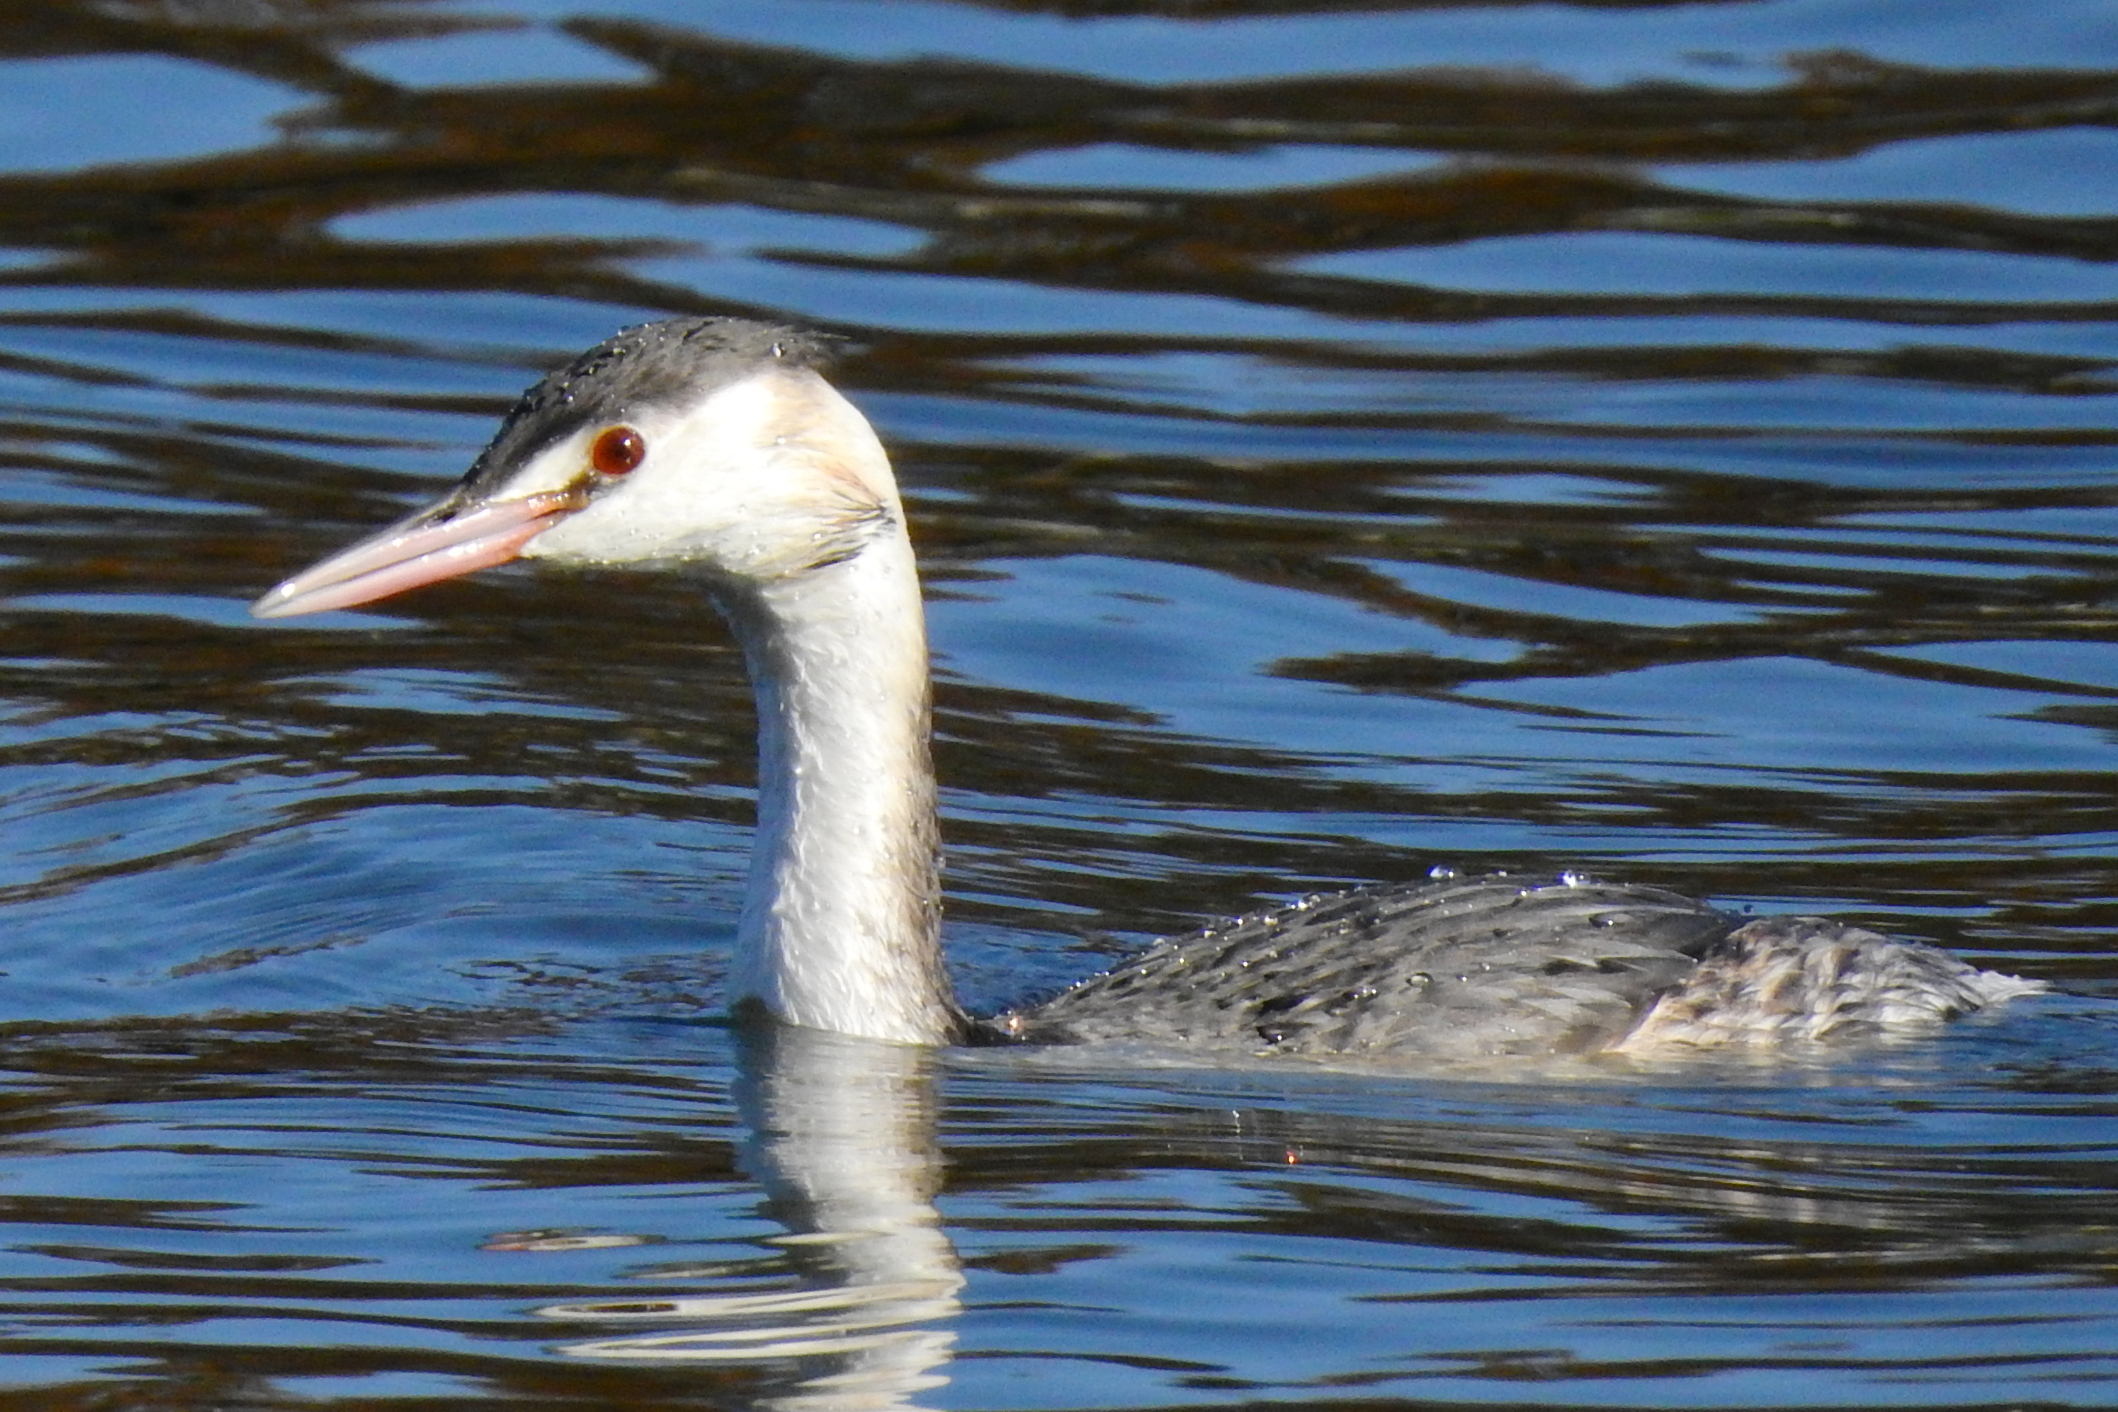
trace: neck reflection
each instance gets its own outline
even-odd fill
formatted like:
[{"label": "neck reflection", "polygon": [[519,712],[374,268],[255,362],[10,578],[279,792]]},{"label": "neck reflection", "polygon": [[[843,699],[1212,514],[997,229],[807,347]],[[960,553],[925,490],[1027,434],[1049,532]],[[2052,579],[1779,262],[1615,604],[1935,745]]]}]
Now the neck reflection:
[{"label": "neck reflection", "polygon": [[765,1210],[788,1229],[775,1239],[773,1287],[759,1288],[758,1271],[716,1269],[724,1285],[740,1278],[744,1288],[651,1299],[548,1306],[537,1312],[549,1318],[655,1329],[565,1344],[558,1351],[576,1358],[770,1368],[794,1375],[783,1392],[753,1405],[808,1412],[910,1407],[913,1394],[947,1383],[941,1370],[952,1354],[962,1266],[933,1206],[941,1178],[931,1051],[757,1020],[743,1031],[736,1098],[748,1132],[742,1162],[765,1189]]}]

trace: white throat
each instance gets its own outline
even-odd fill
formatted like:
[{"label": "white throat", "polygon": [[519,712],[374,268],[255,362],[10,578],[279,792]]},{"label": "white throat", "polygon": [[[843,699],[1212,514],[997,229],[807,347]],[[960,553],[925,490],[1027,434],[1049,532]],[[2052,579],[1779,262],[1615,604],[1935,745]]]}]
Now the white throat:
[{"label": "white throat", "polygon": [[956,1039],[961,1021],[941,962],[935,788],[929,754],[929,679],[922,604],[912,551],[895,504],[891,520],[851,559],[765,582],[723,587],[717,596],[745,651],[757,698],[760,764],[758,826],[731,980],[731,999],[758,1001],[784,1021],[852,1035],[911,1043],[946,1043]]}]

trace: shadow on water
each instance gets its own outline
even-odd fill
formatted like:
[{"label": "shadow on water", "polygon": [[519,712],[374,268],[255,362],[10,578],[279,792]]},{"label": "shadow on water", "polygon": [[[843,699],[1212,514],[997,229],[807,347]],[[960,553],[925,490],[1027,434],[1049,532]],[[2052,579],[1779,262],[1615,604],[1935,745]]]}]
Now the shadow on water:
[{"label": "shadow on water", "polygon": [[[2118,916],[2112,322],[2118,299],[2118,33],[2102,5],[1873,5],[731,4],[36,3],[0,14],[0,925],[7,1082],[0,1089],[0,1406],[453,1405],[1099,1406],[1439,1402],[1559,1405],[2096,1404],[2111,1388],[2112,947]],[[1921,1044],[1772,1069],[1599,1071],[1564,1087],[887,1052],[783,1036],[746,1052],[714,1022],[751,813],[753,728],[737,655],[685,586],[635,574],[496,573],[357,614],[268,628],[243,615],[256,592],[458,474],[523,383],[621,323],[677,311],[799,318],[845,340],[837,378],[884,430],[905,481],[935,622],[954,967],[969,1000],[990,1008],[1079,976],[1142,936],[1314,887],[1418,877],[1434,863],[1546,873],[1578,864],[1765,910],[1832,910],[2054,982],[2066,993]]]}]

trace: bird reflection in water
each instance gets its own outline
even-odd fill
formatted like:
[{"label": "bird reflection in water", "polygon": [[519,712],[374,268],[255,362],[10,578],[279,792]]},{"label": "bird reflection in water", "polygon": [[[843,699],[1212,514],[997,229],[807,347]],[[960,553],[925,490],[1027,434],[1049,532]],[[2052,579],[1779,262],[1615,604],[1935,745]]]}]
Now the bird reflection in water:
[{"label": "bird reflection in water", "polygon": [[[742,1164],[766,1191],[765,1210],[788,1228],[774,1243],[785,1253],[767,1262],[777,1275],[791,1266],[801,1282],[762,1289],[753,1275],[742,1286],[678,1296],[549,1305],[534,1311],[550,1320],[599,1326],[606,1336],[563,1343],[558,1352],[581,1359],[731,1366],[796,1364],[799,1376],[786,1393],[757,1405],[805,1412],[904,1407],[915,1393],[943,1385],[956,1334],[947,1325],[960,1310],[961,1264],[933,1202],[942,1180],[931,1050],[788,1026],[758,1016],[742,1031],[737,1103],[747,1132]],[[725,1284],[732,1272],[714,1267]]]}]

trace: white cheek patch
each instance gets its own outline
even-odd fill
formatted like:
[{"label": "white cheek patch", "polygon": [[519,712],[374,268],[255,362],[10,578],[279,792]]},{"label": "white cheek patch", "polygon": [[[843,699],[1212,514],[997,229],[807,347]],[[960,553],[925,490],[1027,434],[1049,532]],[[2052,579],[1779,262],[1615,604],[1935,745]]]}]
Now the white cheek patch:
[{"label": "white cheek patch", "polygon": [[[718,390],[686,415],[647,417],[634,422],[648,442],[648,456],[634,472],[602,489],[588,506],[547,530],[524,549],[525,556],[591,563],[698,561],[747,577],[770,578],[815,563],[820,547],[843,538],[848,521],[863,522],[882,508],[868,491],[868,457],[887,467],[864,420],[855,431],[833,416],[814,426],[819,406],[813,396],[814,375],[769,369]],[[529,469],[540,477],[559,471],[570,448],[577,475],[591,430],[555,448]],[[843,447],[859,452],[860,472],[847,475]]]}]

